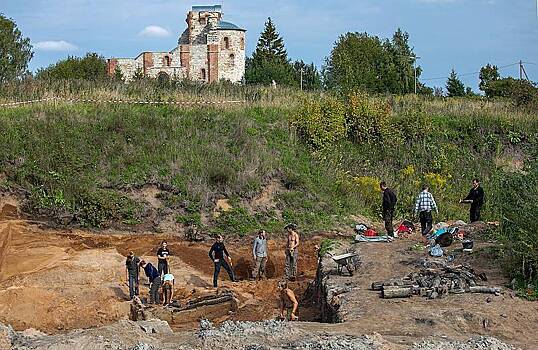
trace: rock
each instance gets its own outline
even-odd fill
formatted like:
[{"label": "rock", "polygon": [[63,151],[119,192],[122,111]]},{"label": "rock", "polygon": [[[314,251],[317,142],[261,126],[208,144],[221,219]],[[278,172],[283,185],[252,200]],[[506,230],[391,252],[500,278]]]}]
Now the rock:
[{"label": "rock", "polygon": [[152,320],[140,321],[136,322],[139,326],[145,333],[150,334],[169,334],[173,333],[173,332],[168,323],[168,322],[160,320],[154,319],[150,319]]},{"label": "rock", "polygon": [[155,347],[151,345],[142,342],[138,342],[134,347],[129,350],[155,350]]}]

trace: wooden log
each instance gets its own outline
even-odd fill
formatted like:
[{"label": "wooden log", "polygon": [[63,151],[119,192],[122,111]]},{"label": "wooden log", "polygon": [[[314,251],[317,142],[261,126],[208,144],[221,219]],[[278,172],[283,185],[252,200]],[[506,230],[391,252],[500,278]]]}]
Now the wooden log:
[{"label": "wooden log", "polygon": [[411,288],[400,288],[396,287],[394,288],[384,288],[382,292],[382,296],[384,299],[399,298],[404,298],[412,296],[412,292]]},{"label": "wooden log", "polygon": [[371,289],[375,291],[379,291],[383,290],[383,287],[384,281],[376,281],[371,284]]},{"label": "wooden log", "polygon": [[469,288],[469,292],[474,293],[485,293],[496,294],[500,293],[502,289],[499,287],[495,287],[477,286],[470,286]]},{"label": "wooden log", "polygon": [[183,308],[179,309],[178,311],[190,310],[191,309],[207,306],[214,305],[222,303],[229,302],[233,300],[233,296],[231,295],[226,295],[222,296],[216,297],[212,299],[205,299],[205,300],[192,303],[190,303]]}]

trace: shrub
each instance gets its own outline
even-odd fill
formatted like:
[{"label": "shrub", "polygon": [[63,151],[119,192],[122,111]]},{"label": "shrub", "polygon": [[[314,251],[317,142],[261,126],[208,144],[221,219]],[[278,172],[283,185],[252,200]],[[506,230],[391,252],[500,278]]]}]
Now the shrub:
[{"label": "shrub", "polygon": [[309,99],[305,100],[297,111],[292,115],[291,124],[303,138],[307,142],[316,149],[324,149],[332,147],[335,143],[346,137],[345,110],[343,104],[337,99],[330,97],[316,99]]},{"label": "shrub", "polygon": [[348,137],[351,141],[358,143],[363,142],[382,142],[388,135],[389,125],[390,107],[388,103],[382,100],[369,98],[368,94],[355,92],[348,95],[346,102],[346,129]]}]

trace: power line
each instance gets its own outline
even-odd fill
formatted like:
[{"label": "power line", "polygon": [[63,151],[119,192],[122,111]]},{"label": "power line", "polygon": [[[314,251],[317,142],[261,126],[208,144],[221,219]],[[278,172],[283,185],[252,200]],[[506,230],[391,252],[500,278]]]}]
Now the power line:
[{"label": "power line", "polygon": [[[419,79],[422,81],[429,81],[436,80],[447,79],[450,77],[444,76],[442,77],[429,78]],[[514,63],[502,66],[497,67],[499,70],[510,67],[515,66],[520,64],[520,62],[515,62],[517,63]],[[480,71],[478,71],[474,72],[466,73],[462,74],[458,74],[458,77],[470,76],[471,75],[476,75],[480,73]],[[526,64],[531,62],[523,62],[526,63]],[[533,64],[534,64],[538,65],[538,64],[534,63],[530,63]]]}]

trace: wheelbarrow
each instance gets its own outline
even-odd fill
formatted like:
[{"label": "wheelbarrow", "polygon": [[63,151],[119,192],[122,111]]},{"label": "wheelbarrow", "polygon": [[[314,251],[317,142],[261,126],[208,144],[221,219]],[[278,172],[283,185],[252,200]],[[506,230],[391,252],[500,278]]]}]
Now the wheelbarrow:
[{"label": "wheelbarrow", "polygon": [[355,268],[354,261],[353,261],[358,255],[355,253],[344,253],[346,254],[336,255],[331,255],[332,258],[337,265],[337,273],[342,276],[343,268],[345,267],[348,271],[350,276],[354,276],[353,275]]}]

